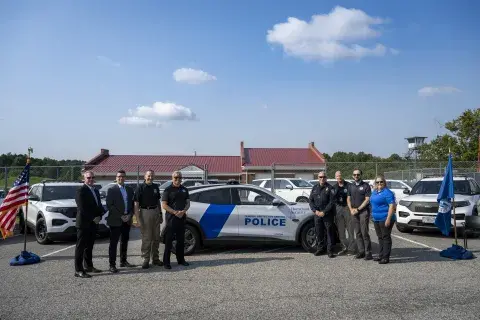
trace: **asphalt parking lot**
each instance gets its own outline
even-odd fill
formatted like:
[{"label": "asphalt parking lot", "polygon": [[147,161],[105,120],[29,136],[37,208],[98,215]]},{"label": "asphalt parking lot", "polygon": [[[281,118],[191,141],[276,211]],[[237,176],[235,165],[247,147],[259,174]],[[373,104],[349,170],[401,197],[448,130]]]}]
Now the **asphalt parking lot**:
[{"label": "asphalt parking lot", "polygon": [[[350,256],[331,259],[325,256],[315,257],[299,248],[285,245],[214,245],[186,258],[192,263],[189,267],[179,267],[172,256],[172,270],[166,270],[162,267],[123,269],[117,275],[105,271],[89,279],[78,279],[73,276],[74,243],[60,243],[44,246],[38,245],[32,236],[28,236],[28,250],[42,256],[43,262],[32,266],[10,267],[8,261],[23,249],[23,235],[0,241],[0,319],[254,319],[278,319],[282,318],[309,319],[478,319],[480,314],[480,260],[452,261],[440,257],[438,250],[449,247],[454,239],[442,237],[438,232],[406,234],[395,233],[391,264],[381,266],[372,261],[355,260]],[[108,270],[108,239],[97,240],[94,251],[94,263],[97,268]],[[132,229],[128,260],[137,265],[141,263],[139,229]],[[469,239],[469,249],[480,255],[480,238]],[[372,229],[373,250],[377,250],[377,240]]]}]

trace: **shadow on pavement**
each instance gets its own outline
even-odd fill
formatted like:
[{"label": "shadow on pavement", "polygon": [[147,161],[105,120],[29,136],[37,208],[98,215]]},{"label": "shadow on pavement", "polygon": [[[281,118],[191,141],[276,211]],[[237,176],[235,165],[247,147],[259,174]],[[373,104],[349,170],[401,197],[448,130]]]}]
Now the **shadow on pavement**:
[{"label": "shadow on pavement", "polygon": [[440,252],[431,250],[426,248],[393,248],[391,254],[390,259],[390,263],[402,263],[429,262],[435,262],[454,261],[440,256]]},{"label": "shadow on pavement", "polygon": [[295,259],[292,257],[271,257],[269,258],[243,258],[223,259],[213,260],[199,261],[189,262],[190,266],[186,267],[178,265],[175,261],[171,263],[172,269],[168,270],[163,267],[152,266],[148,269],[143,269],[139,267],[128,269],[121,268],[119,273],[115,274],[109,272],[108,270],[101,273],[91,275],[95,277],[104,276],[115,276],[123,274],[151,273],[158,272],[177,272],[191,270],[198,268],[211,267],[223,266],[228,265],[236,265],[258,263],[266,262],[271,261],[283,261]]}]

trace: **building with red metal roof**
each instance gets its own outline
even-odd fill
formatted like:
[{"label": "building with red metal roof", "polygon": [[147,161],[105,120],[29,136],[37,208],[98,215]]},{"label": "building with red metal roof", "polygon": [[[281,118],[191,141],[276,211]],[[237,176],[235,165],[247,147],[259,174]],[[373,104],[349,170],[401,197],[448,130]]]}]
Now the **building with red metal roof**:
[{"label": "building with red metal roof", "polygon": [[100,153],[86,163],[85,168],[94,171],[98,179],[110,181],[115,179],[116,172],[121,169],[127,171],[127,179],[141,179],[147,170],[154,170],[156,179],[163,180],[168,180],[174,170],[180,170],[185,178],[203,178],[224,180],[233,179],[244,181],[248,178],[248,183],[255,179],[271,177],[272,168],[274,168],[276,177],[294,177],[308,179],[313,179],[315,175],[320,169],[324,169],[326,163],[324,157],[315,147],[312,141],[307,148],[245,148],[243,140],[240,144],[240,155],[226,156],[182,155],[111,155],[108,149],[101,149]]}]

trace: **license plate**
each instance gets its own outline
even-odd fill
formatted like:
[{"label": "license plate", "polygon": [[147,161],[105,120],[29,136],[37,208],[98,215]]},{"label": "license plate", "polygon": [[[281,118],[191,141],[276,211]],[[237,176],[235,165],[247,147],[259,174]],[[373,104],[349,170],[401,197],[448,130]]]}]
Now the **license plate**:
[{"label": "license plate", "polygon": [[435,217],[422,217],[422,222],[425,223],[434,223],[435,221]]}]

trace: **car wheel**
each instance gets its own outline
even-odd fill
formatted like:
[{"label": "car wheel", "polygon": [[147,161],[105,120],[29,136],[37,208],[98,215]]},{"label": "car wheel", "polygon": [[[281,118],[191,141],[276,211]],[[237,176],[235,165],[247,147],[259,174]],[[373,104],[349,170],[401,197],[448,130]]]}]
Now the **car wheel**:
[{"label": "car wheel", "polygon": [[48,237],[47,232],[47,227],[45,219],[41,217],[37,220],[35,228],[35,235],[36,239],[39,244],[48,244],[52,242]]},{"label": "car wheel", "polygon": [[397,223],[396,222],[396,226],[397,230],[403,233],[411,233],[415,230],[414,229],[406,226],[400,225]]},{"label": "car wheel", "polygon": [[300,237],[300,241],[303,248],[305,250],[308,252],[312,252],[316,247],[315,227],[313,221],[310,221],[303,226]]},{"label": "car wheel", "polygon": [[[200,244],[200,237],[199,233],[195,227],[189,224],[188,223],[185,227],[185,233],[184,254],[185,256],[192,255]],[[176,242],[177,244],[175,237],[172,243],[172,248],[171,253],[172,251],[175,255]]]},{"label": "car wheel", "polygon": [[305,197],[301,197],[297,198],[296,202],[301,203],[307,203],[308,201],[309,200]]}]

